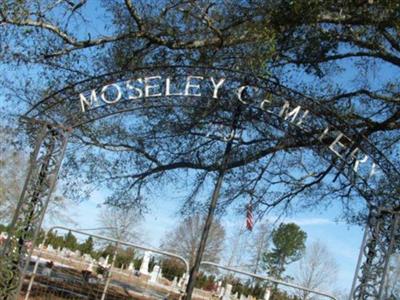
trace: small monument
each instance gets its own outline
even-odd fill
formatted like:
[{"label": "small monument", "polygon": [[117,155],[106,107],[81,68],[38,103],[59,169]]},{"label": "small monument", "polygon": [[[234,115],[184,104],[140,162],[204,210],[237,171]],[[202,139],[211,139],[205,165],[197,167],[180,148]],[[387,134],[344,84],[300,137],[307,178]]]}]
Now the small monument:
[{"label": "small monument", "polygon": [[106,258],[100,257],[99,261],[99,265],[104,268],[108,268],[108,265],[109,255],[107,255]]},{"label": "small monument", "polygon": [[147,275],[149,274],[149,270],[148,270],[150,258],[151,255],[149,251],[145,251],[142,263],[140,267],[140,273],[143,274]]},{"label": "small monument", "polygon": [[87,253],[83,254],[83,256],[82,256],[84,261],[87,262],[91,263],[92,261],[93,263],[93,259],[90,254],[85,254]]},{"label": "small monument", "polygon": [[155,265],[152,272],[151,271],[150,278],[149,282],[154,283],[156,283],[160,273],[160,267],[157,265]]},{"label": "small monument", "polygon": [[135,270],[133,262],[130,262],[128,267],[128,271],[130,272],[134,272]]},{"label": "small monument", "polygon": [[271,295],[271,293],[270,289],[267,288],[265,291],[264,298],[264,300],[269,300]]},{"label": "small monument", "polygon": [[222,299],[223,295],[224,297],[225,292],[225,288],[223,287],[221,287],[220,292],[218,296],[219,299]]},{"label": "small monument", "polygon": [[187,284],[189,279],[189,275],[185,273],[185,275],[184,273],[178,282],[178,287],[181,289],[185,288],[185,287]]},{"label": "small monument", "polygon": [[217,283],[217,288],[216,293],[219,294],[220,294],[222,286],[222,282],[220,279]]},{"label": "small monument", "polygon": [[173,278],[172,285],[171,283],[172,288],[174,288],[178,287],[178,278],[176,276]]},{"label": "small monument", "polygon": [[232,289],[232,285],[231,284],[227,284],[226,287],[224,294],[222,298],[222,300],[230,300],[231,298]]}]

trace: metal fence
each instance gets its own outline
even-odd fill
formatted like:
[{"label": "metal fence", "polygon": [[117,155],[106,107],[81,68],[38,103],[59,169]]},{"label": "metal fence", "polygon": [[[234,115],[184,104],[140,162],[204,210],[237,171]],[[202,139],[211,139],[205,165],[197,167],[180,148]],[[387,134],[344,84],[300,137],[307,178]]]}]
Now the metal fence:
[{"label": "metal fence", "polygon": [[[80,236],[91,237],[96,245],[109,246],[113,249],[108,257],[102,257],[95,259],[86,254],[82,255],[67,249],[55,249],[49,245],[45,246],[46,240],[33,251],[29,266],[25,273],[19,300],[34,300],[49,299],[53,300],[70,299],[92,299],[111,300],[134,299],[181,299],[184,295],[189,272],[189,264],[184,258],[176,254],[157,249],[115,239],[75,229],[59,226],[50,229],[47,234],[59,230],[76,234]],[[202,262],[201,267],[214,267],[238,274],[248,276],[257,280],[295,289],[326,298],[336,300],[334,296],[324,292],[307,288],[291,283],[210,262]],[[168,257],[180,262],[183,271],[179,279],[169,280],[161,276],[161,271],[158,265],[153,262],[154,267],[149,271],[150,256],[155,257],[159,260],[163,257]],[[116,264],[118,255],[129,249],[145,252],[141,259],[140,267],[133,264],[122,266]],[[198,296],[205,298],[219,297],[223,299],[229,299],[229,293],[215,290],[207,293],[197,289]],[[269,299],[266,294],[263,299]]]},{"label": "metal fence", "polygon": [[[321,296],[329,299],[336,300],[336,298],[328,293],[313,289],[312,289],[295,284],[276,279],[271,277],[259,275],[238,269],[217,264],[217,263],[205,261],[201,263],[201,266],[210,266],[214,267],[242,275],[248,276],[257,280],[277,285],[280,285],[302,291],[308,294],[312,294]],[[270,296],[269,289],[267,288],[263,299],[268,300]],[[220,296],[224,298],[222,294]]]},{"label": "metal fence", "polygon": [[[22,288],[18,299],[32,299],[36,300],[43,299],[57,300],[62,299],[92,299],[111,300],[134,299],[178,299],[182,297],[189,270],[188,262],[182,257],[173,253],[111,238],[61,226],[50,228],[49,232],[54,232],[56,229],[92,238],[95,244],[101,244],[113,249],[109,256],[95,259],[87,254],[82,255],[77,251],[73,252],[68,249],[55,249],[51,246],[45,246],[45,242],[34,250],[28,268],[25,272]],[[162,277],[160,268],[155,259],[159,261],[164,257],[168,257],[180,262],[181,266],[184,271],[180,279],[168,280]],[[116,265],[116,260],[121,253],[126,253],[129,249],[143,252],[140,268],[132,263],[124,266]],[[149,271],[150,264],[155,266]]]}]

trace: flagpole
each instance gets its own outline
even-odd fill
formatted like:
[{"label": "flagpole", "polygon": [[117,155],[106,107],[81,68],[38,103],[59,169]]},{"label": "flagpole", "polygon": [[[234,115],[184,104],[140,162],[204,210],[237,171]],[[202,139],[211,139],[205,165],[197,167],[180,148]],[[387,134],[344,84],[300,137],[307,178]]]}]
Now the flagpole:
[{"label": "flagpole", "polygon": [[194,264],[190,271],[190,275],[186,290],[186,300],[191,300],[194,287],[195,283],[200,267],[201,262],[205,249],[207,240],[210,230],[217,205],[218,200],[224,177],[226,173],[227,167],[231,153],[233,145],[234,138],[239,121],[239,118],[241,111],[242,104],[239,104],[234,114],[232,124],[232,129],[230,137],[227,142],[223,156],[221,165],[218,171],[217,179],[215,184],[210,203],[208,212],[203,229],[201,237]]}]

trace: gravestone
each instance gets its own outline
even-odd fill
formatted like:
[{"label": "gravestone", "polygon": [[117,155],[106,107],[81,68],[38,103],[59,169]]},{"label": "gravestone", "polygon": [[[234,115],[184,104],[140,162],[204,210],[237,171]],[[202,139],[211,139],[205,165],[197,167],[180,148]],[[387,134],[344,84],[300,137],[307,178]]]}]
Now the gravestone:
[{"label": "gravestone", "polygon": [[134,272],[135,271],[134,264],[131,262],[130,262],[128,267],[128,271],[130,272]]},{"label": "gravestone", "polygon": [[148,275],[149,273],[149,269],[148,271],[149,264],[151,253],[149,251],[145,251],[142,263],[140,267],[140,273],[143,274]]},{"label": "gravestone", "polygon": [[63,248],[60,250],[58,250],[58,254],[59,254],[64,257],[67,257],[68,256],[68,252],[67,249]]},{"label": "gravestone", "polygon": [[227,284],[226,287],[225,292],[222,298],[222,300],[230,300],[231,298],[232,289],[232,285],[231,284]]},{"label": "gravestone", "polygon": [[106,258],[100,257],[99,261],[99,265],[103,267],[103,268],[107,268],[108,266],[109,255],[107,255]]},{"label": "gravestone", "polygon": [[217,289],[216,293],[219,294],[220,294],[222,285],[222,281],[218,281],[217,284]]},{"label": "gravestone", "polygon": [[85,262],[92,262],[93,260],[93,259],[90,254],[83,254],[83,258]]},{"label": "gravestone", "polygon": [[267,288],[265,291],[264,298],[264,300],[269,300],[271,295],[271,293],[270,289]]},{"label": "gravestone", "polygon": [[178,278],[175,276],[173,279],[171,286],[174,288],[176,288],[178,285]]},{"label": "gravestone", "polygon": [[153,269],[153,270],[150,275],[150,280],[148,280],[152,283],[156,283],[160,273],[160,267],[157,265],[155,265]]},{"label": "gravestone", "polygon": [[220,292],[218,296],[219,300],[220,299],[224,296],[225,292],[225,288],[223,287],[221,287]]}]

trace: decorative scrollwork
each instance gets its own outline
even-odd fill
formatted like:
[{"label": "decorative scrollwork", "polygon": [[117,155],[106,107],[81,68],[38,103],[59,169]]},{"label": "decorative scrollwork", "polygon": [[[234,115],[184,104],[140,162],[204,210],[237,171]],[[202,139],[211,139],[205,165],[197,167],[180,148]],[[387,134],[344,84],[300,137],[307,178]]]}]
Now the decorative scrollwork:
[{"label": "decorative scrollwork", "polygon": [[386,299],[384,294],[385,286],[387,282],[386,278],[389,261],[391,256],[396,250],[400,236],[400,229],[399,222],[400,216],[393,211],[380,209],[372,209],[369,219],[366,238],[361,254],[365,259],[357,275],[358,283],[353,292],[352,299],[362,300],[371,299],[381,300]]},{"label": "decorative scrollwork", "polygon": [[52,192],[54,188],[59,169],[64,153],[67,141],[68,131],[64,128],[48,124],[42,124],[39,134],[37,135],[35,147],[31,157],[29,170],[11,226],[9,234],[4,246],[1,250],[0,275],[0,299],[12,299],[18,291],[31,254],[28,247],[30,241],[33,246],[37,236]]}]

